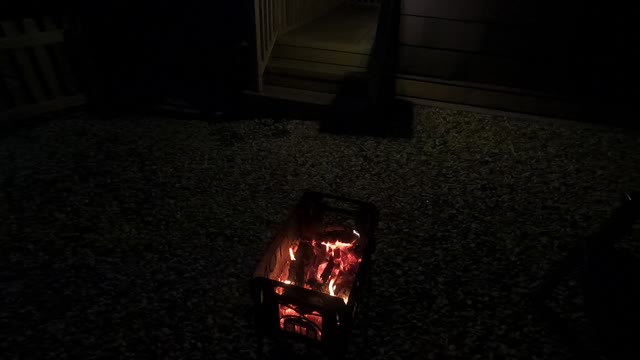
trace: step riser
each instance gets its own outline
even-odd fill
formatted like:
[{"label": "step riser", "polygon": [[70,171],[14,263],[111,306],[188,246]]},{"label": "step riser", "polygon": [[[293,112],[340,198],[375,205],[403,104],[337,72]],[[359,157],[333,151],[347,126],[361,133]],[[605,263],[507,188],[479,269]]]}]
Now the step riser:
[{"label": "step riser", "polygon": [[347,75],[355,73],[365,73],[366,69],[357,67],[341,65],[317,63],[317,62],[295,60],[272,57],[265,71],[266,74],[276,74],[282,76],[294,77],[314,80],[334,82],[341,82]]},{"label": "step riser", "polygon": [[264,77],[264,84],[286,87],[290,88],[307,90],[325,93],[336,94],[340,86],[339,82],[333,82],[304,78],[290,77],[290,76],[267,73]]},{"label": "step riser", "polygon": [[268,66],[265,72],[265,79],[269,76],[290,77],[299,78],[313,81],[328,82],[340,82],[345,76],[338,74],[330,74],[304,70],[298,69],[294,69],[274,67]]},{"label": "step riser", "polygon": [[358,67],[366,69],[369,59],[368,55],[319,49],[281,45],[277,45],[273,48],[272,57],[308,61],[321,63],[341,65]]}]

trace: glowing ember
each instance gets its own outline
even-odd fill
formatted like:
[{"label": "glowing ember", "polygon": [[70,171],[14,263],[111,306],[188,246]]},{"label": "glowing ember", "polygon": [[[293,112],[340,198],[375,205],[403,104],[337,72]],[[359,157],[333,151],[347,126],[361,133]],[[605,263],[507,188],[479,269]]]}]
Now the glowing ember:
[{"label": "glowing ember", "polygon": [[362,260],[362,254],[363,246],[360,233],[352,229],[330,227],[319,233],[312,239],[301,239],[291,242],[288,249],[289,257],[286,264],[279,267],[280,271],[271,275],[273,279],[289,284],[295,284],[304,288],[341,298],[344,302],[348,304],[349,294],[354,284],[359,266]]},{"label": "glowing ember", "polygon": [[353,244],[351,243],[345,243],[338,241],[334,242],[336,243],[330,244],[332,243],[323,242],[320,244],[325,245],[327,251],[329,251],[329,249],[344,249],[352,247]]},{"label": "glowing ember", "polygon": [[306,289],[341,298],[346,305],[349,301],[349,295],[354,284],[362,256],[363,245],[361,241],[361,235],[356,230],[350,229],[331,227],[317,234],[314,239],[295,240],[288,244],[289,256],[286,263],[276,267],[270,277],[275,280],[280,281],[288,285],[293,284]]},{"label": "glowing ember", "polygon": [[325,263],[321,263],[318,267],[316,275],[316,279],[319,281],[322,281],[321,277],[328,264],[328,262],[323,262]]},{"label": "glowing ember", "polygon": [[[321,341],[322,323],[322,317],[319,312],[315,311],[307,313],[295,306],[279,304],[280,329],[291,331],[301,335],[316,339]],[[301,318],[304,320],[303,324],[288,322],[292,320],[295,321]]]}]

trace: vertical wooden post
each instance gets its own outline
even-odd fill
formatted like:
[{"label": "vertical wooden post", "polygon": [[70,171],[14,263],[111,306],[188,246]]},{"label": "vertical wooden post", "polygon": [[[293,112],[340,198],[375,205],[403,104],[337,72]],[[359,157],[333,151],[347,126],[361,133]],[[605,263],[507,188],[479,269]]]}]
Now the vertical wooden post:
[{"label": "vertical wooden post", "polygon": [[279,33],[284,27],[284,6],[283,8],[284,2],[286,0],[278,0],[278,23]]},{"label": "vertical wooden post", "polygon": [[269,0],[270,12],[271,35],[269,43],[271,44],[276,34],[275,35],[276,30],[275,23],[276,18],[275,9],[275,0]]},{"label": "vertical wooden post", "polygon": [[262,15],[263,17],[263,23],[265,31],[265,36],[263,40],[264,40],[265,51],[266,53],[266,44],[268,43],[270,36],[269,15],[269,5],[268,0],[261,0],[263,7],[264,11]]},{"label": "vertical wooden post", "polygon": [[261,61],[263,62],[266,56],[266,49],[268,38],[267,23],[267,19],[266,15],[267,13],[266,4],[266,0],[259,0],[261,9],[261,24],[262,38],[261,42],[262,50],[262,54]]},{"label": "vertical wooden post", "polygon": [[256,74],[255,89],[256,91],[261,92],[263,88],[262,75],[262,70],[261,72],[262,64],[263,51],[262,40],[262,30],[261,7],[261,0],[253,0],[254,12],[255,36],[256,43],[255,50],[255,58],[256,62],[255,66],[255,76]]}]

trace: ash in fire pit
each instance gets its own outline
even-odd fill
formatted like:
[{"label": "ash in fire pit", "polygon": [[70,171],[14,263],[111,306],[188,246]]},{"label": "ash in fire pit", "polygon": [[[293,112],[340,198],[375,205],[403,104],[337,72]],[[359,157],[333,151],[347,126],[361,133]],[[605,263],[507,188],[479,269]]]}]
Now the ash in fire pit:
[{"label": "ash in fire pit", "polygon": [[374,245],[373,230],[377,224],[378,212],[372,204],[318,193],[306,192],[285,226],[272,242],[256,270],[252,284],[252,291],[257,309],[257,322],[261,335],[272,335],[276,336],[291,335],[324,345],[333,353],[344,350],[356,310],[361,280],[368,268]]}]

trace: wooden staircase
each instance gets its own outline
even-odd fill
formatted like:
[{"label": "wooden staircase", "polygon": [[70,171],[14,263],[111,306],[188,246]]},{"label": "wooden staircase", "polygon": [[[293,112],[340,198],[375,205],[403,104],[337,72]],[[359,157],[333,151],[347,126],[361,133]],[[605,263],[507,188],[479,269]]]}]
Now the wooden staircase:
[{"label": "wooden staircase", "polygon": [[[408,102],[395,100],[395,73],[398,23],[399,15],[399,0],[366,0],[334,1],[335,6],[323,8],[324,12],[279,32],[275,38],[258,36],[258,91],[253,93],[275,117],[290,116],[298,110],[307,118],[312,117],[321,121],[320,131],[347,134],[408,137],[411,133],[412,109]],[[266,52],[261,44],[268,44]],[[280,1],[276,0],[255,0],[260,1]],[[308,6],[313,0],[307,0]],[[256,21],[258,25],[264,22]]]},{"label": "wooden staircase", "polygon": [[[430,64],[436,61],[429,56],[412,56],[408,59],[407,54],[398,52],[400,11],[401,0],[254,0],[258,2],[286,2],[290,8],[291,2],[308,6],[327,3],[320,12],[307,12],[307,16],[293,25],[282,27],[275,36],[257,44],[269,44],[267,49],[258,50],[259,65],[259,85],[252,95],[268,99],[289,100],[288,106],[298,103],[321,105],[336,105],[336,99],[347,99],[346,103],[359,103],[361,108],[383,107],[394,99],[445,106],[454,106],[458,105],[518,113],[567,118],[575,118],[581,111],[579,105],[573,101],[551,94],[469,81],[456,81],[405,74],[400,71],[401,60],[419,64]],[[457,69],[456,62],[449,62],[448,67]],[[352,79],[354,86],[345,85]],[[366,100],[361,97],[365,93]]]},{"label": "wooden staircase", "polygon": [[279,35],[275,42],[264,71],[262,95],[269,97],[288,98],[298,101],[330,104],[346,76],[353,74],[366,75],[376,34],[380,6],[376,4],[367,4],[346,2],[324,15]]}]

